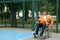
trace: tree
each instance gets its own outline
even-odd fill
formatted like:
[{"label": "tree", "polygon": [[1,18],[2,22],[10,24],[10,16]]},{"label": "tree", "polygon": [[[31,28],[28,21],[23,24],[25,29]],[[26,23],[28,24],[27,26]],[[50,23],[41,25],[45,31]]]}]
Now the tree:
[{"label": "tree", "polygon": [[17,27],[16,15],[17,8],[16,10],[17,6],[16,8],[16,3],[10,3],[6,5],[9,7],[9,8],[11,12],[10,15],[11,13],[11,18],[10,16],[11,22],[11,26],[13,27]]},{"label": "tree", "polygon": [[3,14],[4,10],[3,12],[4,8],[4,3],[0,3],[0,17],[2,21],[3,24],[3,16],[4,18]]}]

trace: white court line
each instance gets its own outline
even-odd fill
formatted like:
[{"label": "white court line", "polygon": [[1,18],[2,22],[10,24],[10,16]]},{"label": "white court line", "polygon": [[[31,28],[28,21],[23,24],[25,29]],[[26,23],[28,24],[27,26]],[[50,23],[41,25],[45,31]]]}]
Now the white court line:
[{"label": "white court line", "polygon": [[30,36],[19,39],[17,40],[23,40],[33,36],[33,35]]}]

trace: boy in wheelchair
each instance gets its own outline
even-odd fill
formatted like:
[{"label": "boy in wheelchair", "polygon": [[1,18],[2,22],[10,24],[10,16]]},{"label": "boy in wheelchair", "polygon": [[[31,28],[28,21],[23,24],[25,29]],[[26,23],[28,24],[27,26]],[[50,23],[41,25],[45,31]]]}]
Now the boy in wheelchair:
[{"label": "boy in wheelchair", "polygon": [[[47,11],[45,10],[42,12],[42,14],[39,19],[38,22],[36,22],[36,25],[37,27],[36,27],[36,30],[35,33],[33,34],[35,36],[38,35],[39,28],[42,28],[42,30],[40,34],[40,37],[42,37],[43,36],[44,31],[47,26],[48,25],[49,28],[53,25],[53,20],[50,15],[47,14]],[[48,24],[49,24],[49,25]]]}]

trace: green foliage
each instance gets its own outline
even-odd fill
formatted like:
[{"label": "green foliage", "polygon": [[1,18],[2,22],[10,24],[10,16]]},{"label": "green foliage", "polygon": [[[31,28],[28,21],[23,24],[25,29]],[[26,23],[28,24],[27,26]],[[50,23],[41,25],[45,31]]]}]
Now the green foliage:
[{"label": "green foliage", "polygon": [[[43,8],[46,8],[53,15],[55,11],[54,10],[55,10],[55,6],[56,4],[55,3],[57,2],[55,0],[35,0],[35,9],[38,10],[42,11],[43,10]],[[16,11],[18,11],[21,10],[23,6],[22,5],[23,2],[17,3],[17,2],[16,3],[15,2],[14,3],[5,3],[11,10],[14,8],[16,9]],[[27,9],[32,9],[32,0],[31,1],[30,0],[26,2],[25,2],[25,6]],[[0,5],[1,5],[0,8],[1,9],[1,6],[3,8],[4,7],[4,4],[2,4],[0,3]],[[4,1],[14,1],[14,0],[4,0]],[[37,3],[37,9],[36,9],[36,3]],[[15,7],[11,8],[12,6],[13,5]],[[19,0],[15,0],[15,1],[19,1]],[[3,0],[1,0],[3,2]],[[23,1],[26,1],[26,0]],[[20,0],[21,1],[21,0]],[[53,13],[53,14],[52,13]]]}]

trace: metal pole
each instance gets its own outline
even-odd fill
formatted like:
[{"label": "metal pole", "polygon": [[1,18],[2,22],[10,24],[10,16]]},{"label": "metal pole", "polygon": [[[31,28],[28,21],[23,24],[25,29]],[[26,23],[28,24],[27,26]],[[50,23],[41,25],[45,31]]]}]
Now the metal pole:
[{"label": "metal pole", "polygon": [[22,28],[26,27],[24,26],[25,20],[25,1],[23,1],[23,12],[22,23]]},{"label": "metal pole", "polygon": [[36,3],[36,14],[37,20],[39,18],[38,11],[38,7],[37,2],[39,1],[34,2]]},{"label": "metal pole", "polygon": [[32,0],[32,30],[34,30],[34,0]]},{"label": "metal pole", "polygon": [[58,31],[58,10],[59,0],[56,0],[56,34]]}]

